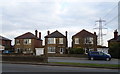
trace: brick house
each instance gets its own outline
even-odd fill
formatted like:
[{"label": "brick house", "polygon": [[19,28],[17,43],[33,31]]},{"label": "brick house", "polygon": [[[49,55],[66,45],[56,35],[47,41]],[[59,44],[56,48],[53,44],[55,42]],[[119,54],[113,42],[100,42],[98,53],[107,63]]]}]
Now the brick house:
[{"label": "brick house", "polygon": [[109,40],[108,41],[108,47],[112,46],[112,44],[120,44],[120,34],[119,36],[117,30],[115,30],[114,33],[114,38],[113,38]]},{"label": "brick house", "polygon": [[50,34],[50,31],[48,31],[48,35],[46,36],[45,37],[45,48],[47,52],[45,53],[52,54],[63,54],[67,53],[67,30],[66,32],[66,36],[63,35],[63,34],[56,30],[55,32],[54,30],[54,32]]},{"label": "brick house", "polygon": [[4,47],[5,50],[11,50],[12,49],[11,42],[12,40],[9,39],[2,36],[0,36],[0,45]]},{"label": "brick house", "polygon": [[19,53],[28,54],[35,54],[35,48],[39,48],[42,47],[42,41],[41,36],[41,32],[39,32],[39,38],[37,35],[38,32],[39,31],[35,30],[35,35],[30,32],[28,32],[15,38],[15,46],[14,44],[15,49],[15,53]]},{"label": "brick house", "polygon": [[89,32],[84,29],[83,30],[72,36],[72,48],[84,48],[86,50],[92,49],[96,50],[97,48],[97,36],[95,32],[94,33],[94,34]]}]

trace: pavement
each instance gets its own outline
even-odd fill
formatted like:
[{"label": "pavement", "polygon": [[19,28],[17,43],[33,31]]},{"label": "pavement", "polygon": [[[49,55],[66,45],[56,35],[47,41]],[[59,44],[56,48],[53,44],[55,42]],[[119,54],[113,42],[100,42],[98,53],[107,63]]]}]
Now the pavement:
[{"label": "pavement", "polygon": [[[41,72],[37,74],[40,74],[42,72],[48,72],[48,74],[51,72],[89,72],[87,73],[94,72],[106,72],[104,73],[109,72],[111,73],[109,74],[113,73],[114,74],[118,74],[119,70],[118,72],[118,69],[111,69],[99,68],[95,68],[81,67],[76,67],[62,66],[56,66],[42,65],[36,65],[22,64],[15,64],[3,63],[2,66],[2,72],[18,72],[14,74],[17,74],[19,71],[21,73],[22,71],[22,74],[23,74],[24,71],[25,73],[26,74],[26,73],[27,72],[30,72],[30,73],[27,73],[28,74],[31,74],[32,71],[32,73],[34,72]],[[37,73],[34,73],[35,74]]]},{"label": "pavement", "polygon": [[113,59],[113,57],[110,61],[100,60],[88,60],[88,58],[84,58],[72,57],[48,57],[48,62],[63,62],[76,63],[85,63],[98,64],[119,64],[120,63],[118,59]]},{"label": "pavement", "polygon": [[110,67],[99,67],[87,66],[83,66],[71,65],[58,64],[54,63],[45,63],[33,62],[19,62],[7,61],[2,61],[2,63],[17,64],[24,64],[37,65],[41,65],[54,66],[61,66],[74,67],[82,67],[95,68],[99,68],[112,69],[118,69],[120,68]]}]

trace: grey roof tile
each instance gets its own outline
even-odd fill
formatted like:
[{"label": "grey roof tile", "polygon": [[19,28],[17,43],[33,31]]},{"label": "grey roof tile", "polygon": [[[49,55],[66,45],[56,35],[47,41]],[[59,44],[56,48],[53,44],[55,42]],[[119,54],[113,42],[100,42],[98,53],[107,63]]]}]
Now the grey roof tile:
[{"label": "grey roof tile", "polygon": [[15,38],[16,39],[27,39],[25,38],[30,39],[37,39],[37,37],[33,34],[31,32],[27,32],[27,33],[21,35]]},{"label": "grey roof tile", "polygon": [[63,34],[56,30],[56,31],[44,37],[47,38],[63,38],[67,37],[63,35]]},{"label": "grey roof tile", "polygon": [[11,41],[11,40],[2,36],[0,36],[0,39],[3,40],[7,40]]}]

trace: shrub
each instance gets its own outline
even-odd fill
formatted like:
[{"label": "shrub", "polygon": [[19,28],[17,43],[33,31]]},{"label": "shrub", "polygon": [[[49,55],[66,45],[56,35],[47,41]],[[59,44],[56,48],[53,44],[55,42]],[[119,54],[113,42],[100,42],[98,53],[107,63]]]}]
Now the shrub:
[{"label": "shrub", "polygon": [[115,58],[120,59],[120,54],[119,56],[120,52],[120,48],[119,44],[112,44],[112,46],[110,46],[109,51],[109,52],[113,58]]},{"label": "shrub", "polygon": [[84,49],[82,48],[71,48],[69,52],[71,54],[84,54]]}]

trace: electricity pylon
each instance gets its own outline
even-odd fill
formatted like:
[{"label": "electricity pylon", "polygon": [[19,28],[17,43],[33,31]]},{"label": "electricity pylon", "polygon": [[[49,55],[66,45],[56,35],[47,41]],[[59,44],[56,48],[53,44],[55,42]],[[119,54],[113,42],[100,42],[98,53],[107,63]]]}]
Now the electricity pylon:
[{"label": "electricity pylon", "polygon": [[94,28],[94,29],[98,29],[99,30],[98,35],[98,45],[104,46],[103,45],[103,35],[107,35],[105,34],[103,34],[103,29],[107,29],[108,28],[103,28],[103,22],[107,22],[104,20],[103,21],[101,18],[95,22],[98,22],[99,27],[98,28]]}]

